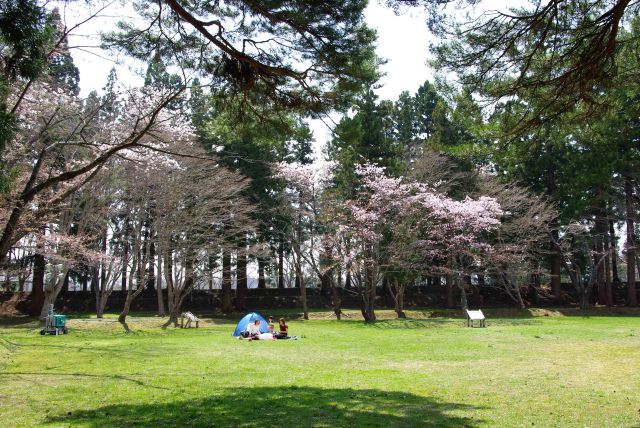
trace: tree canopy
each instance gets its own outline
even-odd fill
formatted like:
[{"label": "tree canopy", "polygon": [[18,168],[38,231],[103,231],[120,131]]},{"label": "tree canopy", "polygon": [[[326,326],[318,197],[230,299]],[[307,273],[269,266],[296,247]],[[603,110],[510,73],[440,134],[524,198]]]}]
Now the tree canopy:
[{"label": "tree canopy", "polygon": [[362,17],[367,1],[361,0],[314,2],[279,0],[260,2],[251,0],[214,2],[202,1],[187,2],[176,0],[161,2],[142,0],[134,3],[134,7],[142,22],[120,22],[119,30],[105,37],[105,45],[123,51],[136,58],[146,60],[154,52],[163,58],[168,66],[176,66],[190,72],[195,72],[217,92],[233,95],[245,108],[260,110],[283,110],[292,109],[312,114],[322,112],[329,108],[346,107],[350,98],[377,75],[377,60],[374,51],[375,32],[367,27]]}]

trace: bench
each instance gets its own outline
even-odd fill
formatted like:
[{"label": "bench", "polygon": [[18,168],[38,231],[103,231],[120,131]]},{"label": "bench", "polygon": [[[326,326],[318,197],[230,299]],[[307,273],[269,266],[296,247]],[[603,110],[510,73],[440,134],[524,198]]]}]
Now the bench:
[{"label": "bench", "polygon": [[466,310],[467,322],[467,326],[469,327],[473,327],[474,325],[474,321],[479,321],[479,326],[481,327],[485,327],[485,317],[481,310]]},{"label": "bench", "polygon": [[[198,328],[199,326],[200,319],[190,312],[183,312],[181,315],[181,328],[190,328],[193,321],[194,324],[195,322],[195,327]],[[186,318],[186,322],[185,324],[185,320]]]}]

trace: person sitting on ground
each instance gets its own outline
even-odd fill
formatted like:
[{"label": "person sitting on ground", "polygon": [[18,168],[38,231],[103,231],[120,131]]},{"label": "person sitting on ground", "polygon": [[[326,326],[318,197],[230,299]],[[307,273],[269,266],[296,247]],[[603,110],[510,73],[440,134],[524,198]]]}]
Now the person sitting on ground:
[{"label": "person sitting on ground", "polygon": [[253,324],[249,324],[247,328],[248,335],[248,339],[250,340],[254,338],[258,338],[260,334],[260,320],[256,319]]},{"label": "person sitting on ground", "polygon": [[288,339],[288,326],[286,323],[284,318],[280,318],[279,321],[279,333],[275,335],[276,338],[281,339]]},{"label": "person sitting on ground", "polygon": [[268,328],[271,333],[275,333],[274,323],[274,319],[273,316],[269,316],[268,319]]}]

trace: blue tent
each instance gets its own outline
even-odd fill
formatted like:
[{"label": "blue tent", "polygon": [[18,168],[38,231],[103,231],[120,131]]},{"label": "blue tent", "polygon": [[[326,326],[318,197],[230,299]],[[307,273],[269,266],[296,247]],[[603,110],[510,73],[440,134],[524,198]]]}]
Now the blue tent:
[{"label": "blue tent", "polygon": [[256,320],[260,320],[260,332],[265,333],[270,332],[268,328],[268,324],[266,320],[258,313],[253,312],[244,316],[239,322],[235,330],[232,335],[235,337],[240,336],[241,332],[245,331],[250,323],[254,323]]}]

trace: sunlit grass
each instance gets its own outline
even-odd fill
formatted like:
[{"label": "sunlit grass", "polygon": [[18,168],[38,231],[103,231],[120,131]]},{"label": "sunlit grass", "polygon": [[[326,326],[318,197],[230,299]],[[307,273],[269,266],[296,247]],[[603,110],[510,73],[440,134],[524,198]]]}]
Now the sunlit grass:
[{"label": "sunlit grass", "polygon": [[40,336],[38,326],[30,320],[0,320],[0,418],[4,426],[286,426],[452,426],[498,426],[627,427],[640,426],[640,319],[633,312],[617,316],[579,316],[570,311],[490,311],[486,329],[468,329],[455,311],[410,311],[408,320],[395,320],[391,311],[380,311],[380,321],[369,325],[360,322],[357,311],[348,311],[345,321],[334,321],[329,312],[313,312],[311,321],[290,321],[291,333],[305,337],[298,341],[249,342],[232,339],[234,319],[206,318],[199,329],[160,329],[163,320],[149,316],[129,318],[130,333],[124,333],[114,316],[70,318],[68,336]]}]

